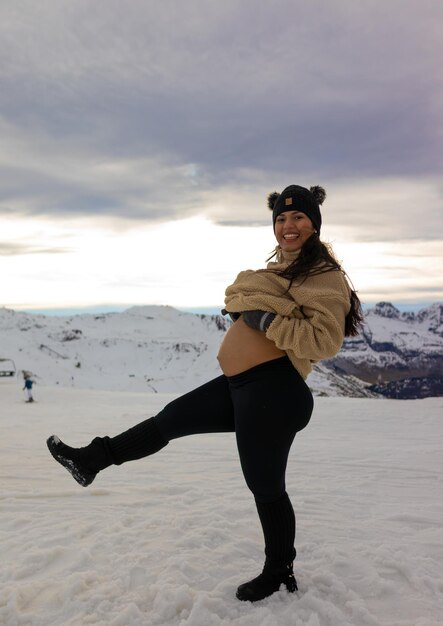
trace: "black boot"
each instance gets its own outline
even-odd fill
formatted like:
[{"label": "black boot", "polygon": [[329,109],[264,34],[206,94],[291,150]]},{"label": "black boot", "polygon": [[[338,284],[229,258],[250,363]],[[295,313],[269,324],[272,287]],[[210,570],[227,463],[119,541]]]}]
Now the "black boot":
[{"label": "black boot", "polygon": [[273,502],[260,502],[256,500],[256,504],[264,535],[266,560],[262,573],[252,580],[239,586],[236,594],[238,599],[243,600],[256,601],[261,600],[278,590],[283,582],[289,592],[297,591],[297,585],[293,572],[293,563],[296,553],[294,546],[295,536],[295,516],[287,492],[282,497]]},{"label": "black boot", "polygon": [[96,437],[88,446],[80,448],[73,448],[64,444],[55,434],[48,438],[47,445],[52,456],[69,471],[75,480],[81,485],[85,487],[92,483],[98,472],[113,464],[119,465],[127,461],[139,459],[152,454],[166,446],[168,442],[163,437],[157,427],[154,418],[150,418],[132,428],[112,438],[108,437]]},{"label": "black boot", "polygon": [[47,439],[47,446],[54,459],[66,468],[77,482],[81,485],[85,487],[91,484],[99,471],[112,464],[110,456],[105,443],[105,438],[95,438],[88,446],[80,448],[73,448],[64,444],[57,436],[53,435]]},{"label": "black boot", "polygon": [[281,584],[284,584],[289,592],[293,592],[298,589],[295,577],[293,571],[293,564],[290,563],[285,566],[279,565],[273,565],[267,558],[262,573],[252,580],[239,586],[237,590],[236,597],[240,600],[253,602],[261,600],[271,595],[280,589]]}]

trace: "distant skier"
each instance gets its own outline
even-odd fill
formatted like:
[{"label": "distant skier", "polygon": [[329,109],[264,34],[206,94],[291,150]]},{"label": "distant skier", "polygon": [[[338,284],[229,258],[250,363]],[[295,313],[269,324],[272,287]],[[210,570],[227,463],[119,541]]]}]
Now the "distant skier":
[{"label": "distant skier", "polygon": [[23,390],[26,390],[28,400],[27,398],[26,402],[30,402],[28,403],[34,402],[32,391],[33,383],[35,382],[31,379],[30,375],[24,372],[23,374],[24,380],[24,385]]}]

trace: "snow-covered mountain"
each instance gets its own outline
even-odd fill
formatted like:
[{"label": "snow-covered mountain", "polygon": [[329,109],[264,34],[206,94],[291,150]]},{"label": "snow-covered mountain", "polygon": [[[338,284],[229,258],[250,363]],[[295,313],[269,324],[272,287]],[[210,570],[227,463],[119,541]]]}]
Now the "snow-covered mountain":
[{"label": "snow-covered mountain", "polygon": [[358,337],[345,339],[342,351],[333,359],[324,363],[338,373],[351,374],[371,385],[371,390],[389,397],[408,398],[434,396],[442,395],[443,381],[443,304],[437,303],[416,313],[400,311],[389,302],[380,302],[366,313],[363,331]]},{"label": "snow-covered mountain", "polygon": [[[17,371],[29,370],[40,384],[126,391],[148,391],[170,393],[182,393],[220,374],[216,354],[230,322],[223,317],[185,313],[168,306],[141,306],[119,313],[55,316],[33,315],[4,308],[0,310],[0,358],[14,360]],[[381,303],[367,313],[364,331],[358,337],[346,340],[343,348],[336,358],[315,366],[308,382],[315,395],[367,397],[394,394],[387,385],[393,382],[420,378],[420,382],[410,383],[420,390],[416,395],[438,395],[438,382],[443,373],[443,305],[436,304],[415,314],[400,312],[389,303]],[[410,389],[400,393],[411,396]]]},{"label": "snow-covered mountain", "polygon": [[14,359],[17,370],[30,370],[36,378],[37,383],[85,388],[129,391],[182,392],[220,373],[216,356],[216,347],[221,341],[229,323],[220,316],[203,316],[180,312],[171,307],[163,306],[132,307],[124,312],[95,315],[87,314],[68,316],[56,316],[32,315],[7,309],[0,310],[0,357]]}]

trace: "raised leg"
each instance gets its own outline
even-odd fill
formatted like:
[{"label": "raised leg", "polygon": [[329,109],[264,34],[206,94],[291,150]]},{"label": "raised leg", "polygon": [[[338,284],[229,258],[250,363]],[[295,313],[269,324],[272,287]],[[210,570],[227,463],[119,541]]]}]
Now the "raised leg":
[{"label": "raised leg", "polygon": [[128,461],[140,459],[153,454],[166,446],[171,439],[199,433],[218,432],[231,432],[234,428],[233,409],[227,382],[225,376],[220,376],[170,403],[156,416],[145,420],[115,437],[95,437],[87,447],[74,448],[67,445],[54,435],[47,440],[48,447],[53,457],[68,470],[78,483],[86,487],[92,483],[98,472],[113,464],[118,465]]}]

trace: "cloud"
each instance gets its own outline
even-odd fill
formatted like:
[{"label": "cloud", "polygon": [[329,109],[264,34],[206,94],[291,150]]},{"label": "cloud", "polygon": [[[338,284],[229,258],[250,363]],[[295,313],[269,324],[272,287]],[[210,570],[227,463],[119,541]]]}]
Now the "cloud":
[{"label": "cloud", "polygon": [[[438,27],[443,11],[438,3],[425,1],[417,5],[400,1],[355,3],[345,0],[303,2],[284,0],[267,3],[204,0],[151,2],[133,0],[127,5],[116,0],[40,2],[2,5],[0,27],[1,80],[0,127],[4,141],[0,150],[0,211],[62,218],[87,215],[134,221],[165,221],[204,213],[221,224],[251,225],[267,223],[269,215],[262,207],[267,192],[294,182],[325,185],[331,192],[325,210],[336,228],[354,223],[356,237],[432,236],[443,199],[442,189],[436,182],[442,168],[442,90],[439,78],[443,44]],[[422,224],[413,224],[417,210]]]},{"label": "cloud", "polygon": [[430,241],[441,239],[443,235],[442,221],[441,217],[442,213],[443,186],[439,178],[398,178],[366,179],[331,185],[329,189],[329,196],[322,207],[322,211],[326,225],[330,222],[335,235],[345,234],[346,238],[358,241],[402,241],[406,243],[413,240]]},{"label": "cloud", "polygon": [[25,244],[6,242],[0,241],[0,256],[17,256],[35,254],[59,254],[69,252],[69,250],[65,248],[55,247],[50,247],[34,246]]}]

